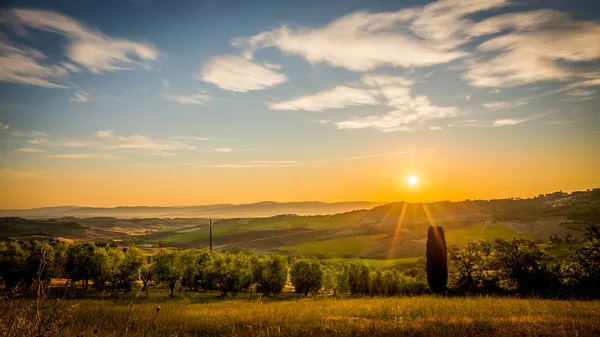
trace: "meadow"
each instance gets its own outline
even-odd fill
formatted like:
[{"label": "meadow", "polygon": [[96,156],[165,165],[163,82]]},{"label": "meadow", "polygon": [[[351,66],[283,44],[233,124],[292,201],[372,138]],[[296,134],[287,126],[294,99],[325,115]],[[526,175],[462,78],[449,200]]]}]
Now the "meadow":
[{"label": "meadow", "polygon": [[[420,336],[433,335],[456,336],[488,336],[492,335],[515,336],[598,336],[600,332],[600,301],[564,301],[532,299],[483,297],[463,298],[451,298],[431,296],[380,298],[344,298],[322,297],[308,298],[291,294],[282,300],[265,299],[208,300],[200,298],[161,298],[132,300],[120,299],[94,299],[64,300],[61,304],[70,320],[62,332],[64,336],[89,336],[93,335],[104,336],[314,336]],[[15,335],[7,331],[2,331],[8,336]]]}]

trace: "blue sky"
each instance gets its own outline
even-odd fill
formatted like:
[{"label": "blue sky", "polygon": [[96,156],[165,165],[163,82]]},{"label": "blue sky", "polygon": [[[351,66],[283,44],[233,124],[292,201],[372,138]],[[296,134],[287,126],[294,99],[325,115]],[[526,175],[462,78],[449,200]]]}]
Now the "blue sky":
[{"label": "blue sky", "polygon": [[[2,202],[8,207],[76,202],[75,189],[91,176],[101,181],[87,204],[105,204],[108,193],[103,186],[139,179],[140,184],[155,184],[170,175],[189,178],[191,173],[198,188],[217,182],[227,188],[235,181],[244,191],[236,200],[244,202],[278,198],[289,200],[315,199],[330,200],[412,198],[401,186],[381,192],[391,181],[381,178],[411,173],[431,176],[429,189],[448,190],[432,182],[457,178],[449,174],[434,174],[440,164],[460,159],[472,165],[484,158],[495,166],[479,170],[477,175],[500,176],[503,182],[519,171],[519,161],[529,157],[524,176],[507,187],[519,195],[555,188],[586,188],[600,183],[591,172],[600,137],[599,95],[600,81],[600,4],[596,1],[275,1],[136,1],[14,1],[3,7],[0,17],[0,151],[0,186],[9,192]],[[370,189],[341,187],[342,181],[327,188],[341,190],[346,194],[308,190],[296,194],[265,188],[264,193],[248,192],[257,182],[269,186],[271,177],[291,189],[298,189],[298,181],[329,181],[332,175],[374,186]],[[489,195],[479,190],[482,178],[464,183],[468,188],[452,190],[451,198],[505,196],[508,190]],[[537,181],[536,172],[561,161],[566,152],[572,164]],[[73,191],[70,198],[51,199],[48,189],[64,186]],[[132,194],[121,203],[170,203]],[[213,199],[194,196],[181,203],[208,203]],[[48,196],[31,204],[25,192]],[[414,199],[439,198],[439,194],[424,193]],[[228,201],[226,194],[213,201]],[[189,185],[183,179],[172,184]]]}]

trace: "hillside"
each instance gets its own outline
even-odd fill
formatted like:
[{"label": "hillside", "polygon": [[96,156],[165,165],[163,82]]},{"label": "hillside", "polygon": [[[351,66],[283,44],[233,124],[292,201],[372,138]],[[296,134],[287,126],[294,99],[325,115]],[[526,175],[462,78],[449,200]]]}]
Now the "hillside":
[{"label": "hillside", "polygon": [[[577,241],[586,225],[600,222],[600,189],[568,194],[562,192],[525,199],[482,200],[455,202],[440,202],[424,204],[398,203],[385,204],[366,210],[358,210],[331,215],[307,215],[288,214],[266,217],[238,217],[215,219],[213,231],[213,244],[216,249],[249,248],[259,253],[282,252],[307,254],[327,258],[402,259],[424,256],[425,251],[425,235],[427,227],[432,223],[445,227],[447,244],[461,244],[469,240],[482,240],[522,238],[530,239],[557,254],[566,254]],[[0,220],[0,237],[13,237],[45,234],[78,240],[93,241],[117,240],[124,245],[135,243],[143,247],[201,248],[209,245],[209,222],[207,218],[127,218],[105,217],[75,217],[71,216],[47,220],[4,218]],[[247,205],[255,211],[259,207],[288,210],[289,204],[273,203]],[[551,236],[575,238],[567,245],[548,245]]]},{"label": "hillside", "polygon": [[283,214],[314,215],[336,214],[361,209],[370,209],[383,203],[361,201],[355,202],[341,202],[329,203],[312,201],[300,202],[275,202],[265,201],[251,204],[223,204],[191,206],[156,207],[144,206],[96,207],[62,206],[17,210],[0,210],[0,216],[8,217],[15,216],[27,218],[94,217],[143,218],[170,218],[237,217],[265,217]]}]

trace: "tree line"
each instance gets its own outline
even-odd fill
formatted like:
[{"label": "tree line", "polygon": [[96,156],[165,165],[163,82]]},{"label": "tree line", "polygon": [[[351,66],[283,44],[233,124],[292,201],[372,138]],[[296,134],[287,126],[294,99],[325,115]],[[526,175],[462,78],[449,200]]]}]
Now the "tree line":
[{"label": "tree line", "polygon": [[336,295],[381,296],[416,295],[431,292],[449,294],[484,294],[531,295],[553,297],[579,297],[600,298],[600,230],[594,226],[587,231],[585,243],[569,257],[559,258],[546,255],[533,242],[521,239],[468,242],[462,246],[446,247],[442,229],[433,227],[428,234],[426,267],[419,266],[406,270],[391,268],[373,268],[363,263],[333,263],[312,258],[276,254],[259,256],[249,250],[210,252],[204,249],[164,250],[149,257],[136,247],[120,248],[90,243],[76,243],[68,245],[43,241],[26,241],[8,240],[0,242],[0,283],[6,293],[25,294],[41,282],[47,286],[52,278],[66,279],[65,287],[79,283],[86,289],[92,287],[102,292],[131,291],[137,283],[142,291],[148,292],[151,286],[165,285],[173,296],[177,286],[190,291],[218,291],[224,296],[234,296],[243,291],[255,291],[268,296],[280,294],[286,285],[292,285],[297,293],[305,295],[322,292]]}]

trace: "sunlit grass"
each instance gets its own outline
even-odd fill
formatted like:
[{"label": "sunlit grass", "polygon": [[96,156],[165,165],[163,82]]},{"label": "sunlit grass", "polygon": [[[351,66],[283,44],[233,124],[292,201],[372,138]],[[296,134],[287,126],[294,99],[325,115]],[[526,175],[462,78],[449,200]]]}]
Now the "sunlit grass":
[{"label": "sunlit grass", "polygon": [[509,240],[516,238],[531,239],[529,235],[525,234],[517,233],[507,226],[502,224],[482,225],[478,224],[459,229],[448,230],[445,234],[447,244],[462,245],[468,241],[487,240],[492,240],[496,238],[500,239]]},{"label": "sunlit grass", "polygon": [[[176,243],[180,243],[194,240],[204,238],[208,238],[210,234],[209,230],[186,233],[175,234],[170,236],[160,238],[161,241],[167,241]],[[213,236],[218,236],[228,234],[230,233],[230,230],[224,229],[213,229]]]},{"label": "sunlit grass", "polygon": [[381,239],[385,235],[365,235],[367,236],[352,237],[310,242],[298,244],[290,246],[280,247],[279,250],[304,254],[311,254],[320,255],[329,258],[358,257],[363,252],[377,244],[377,240]]},{"label": "sunlit grass", "polygon": [[[424,296],[408,298],[327,299],[315,300],[298,297],[298,300],[269,302],[240,300],[205,303],[195,303],[184,299],[134,304],[130,318],[129,335],[213,335],[247,336],[264,335],[287,336],[316,335],[336,335],[340,336],[357,335],[435,335],[458,336],[474,335],[533,336],[591,336],[600,334],[600,302],[538,300],[538,299],[479,298],[469,299]],[[116,336],[127,317],[129,302],[121,300],[72,300],[67,303],[78,307],[73,313],[74,326],[85,320],[92,320],[103,336]],[[154,325],[152,323],[159,305],[161,309]]]}]

